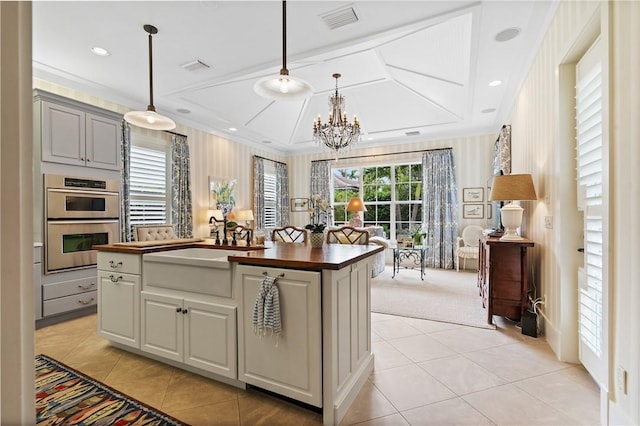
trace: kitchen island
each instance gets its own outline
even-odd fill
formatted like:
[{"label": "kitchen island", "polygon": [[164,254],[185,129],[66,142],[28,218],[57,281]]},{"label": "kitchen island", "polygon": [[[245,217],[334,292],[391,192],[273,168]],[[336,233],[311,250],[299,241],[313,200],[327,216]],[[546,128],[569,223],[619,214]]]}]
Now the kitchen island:
[{"label": "kitchen island", "polygon": [[[322,410],[324,425],[338,424],[362,387],[373,368],[373,356],[371,350],[370,296],[371,267],[374,255],[384,249],[380,246],[325,245],[322,249],[313,249],[306,244],[276,243],[264,248],[215,246],[204,241],[141,247],[116,245],[98,246],[98,333],[111,341],[113,345],[242,388],[249,385],[285,396]],[[269,277],[276,278],[282,327],[281,334],[257,333],[252,320],[255,301],[263,281]]]}]

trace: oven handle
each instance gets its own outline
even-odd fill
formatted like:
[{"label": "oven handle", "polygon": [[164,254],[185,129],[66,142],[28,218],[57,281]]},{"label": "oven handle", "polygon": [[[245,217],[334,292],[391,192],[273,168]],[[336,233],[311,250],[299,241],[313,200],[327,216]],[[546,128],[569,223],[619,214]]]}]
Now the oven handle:
[{"label": "oven handle", "polygon": [[48,225],[66,225],[73,224],[71,225],[84,224],[109,224],[118,223],[119,221],[118,219],[100,220],[53,220],[49,219],[47,222]]},{"label": "oven handle", "polygon": [[52,192],[56,192],[70,194],[79,194],[96,195],[117,196],[118,192],[95,191],[84,190],[68,189],[62,189],[48,188],[47,191]]}]

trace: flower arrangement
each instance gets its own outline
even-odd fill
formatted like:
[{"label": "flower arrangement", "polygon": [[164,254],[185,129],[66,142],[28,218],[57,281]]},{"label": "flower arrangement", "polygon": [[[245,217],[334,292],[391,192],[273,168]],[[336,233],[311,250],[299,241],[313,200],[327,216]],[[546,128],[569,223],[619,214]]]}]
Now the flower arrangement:
[{"label": "flower arrangement", "polygon": [[315,194],[310,197],[310,218],[311,222],[304,227],[314,233],[322,233],[327,225],[327,221],[331,211],[331,206],[329,201],[322,199],[319,194]]},{"label": "flower arrangement", "polygon": [[411,234],[415,244],[419,245],[422,244],[422,241],[426,236],[427,235],[425,226],[420,226],[416,228],[415,228],[412,234]]}]

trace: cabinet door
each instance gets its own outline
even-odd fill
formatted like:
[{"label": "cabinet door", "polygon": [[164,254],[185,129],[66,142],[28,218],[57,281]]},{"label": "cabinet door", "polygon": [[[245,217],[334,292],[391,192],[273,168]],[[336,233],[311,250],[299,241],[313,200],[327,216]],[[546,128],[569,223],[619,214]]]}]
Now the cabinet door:
[{"label": "cabinet door", "polygon": [[141,291],[141,350],[177,361],[183,361],[183,324],[182,299]]},{"label": "cabinet door", "polygon": [[[322,384],[321,380],[322,364],[321,325],[320,273],[239,265],[236,269],[236,286],[240,287],[239,304],[238,379],[242,381],[318,407],[322,407]],[[279,292],[282,332],[280,336],[256,334],[252,322],[253,308],[264,277],[263,271],[272,276],[285,275],[277,279],[277,287]]]},{"label": "cabinet door", "polygon": [[53,162],[76,165],[85,165],[85,114],[83,111],[49,102],[42,102],[42,160]]},{"label": "cabinet door", "polygon": [[86,115],[86,165],[90,167],[114,170],[120,170],[120,122],[96,115],[88,113]]},{"label": "cabinet door", "polygon": [[184,326],[184,363],[228,377],[236,379],[237,375],[236,328],[236,308],[229,306],[210,303],[206,303],[185,299],[183,303],[183,312],[186,312]]},{"label": "cabinet door", "polygon": [[112,341],[139,348],[139,323],[140,319],[139,312],[140,277],[136,275],[124,274],[105,271],[98,271],[98,334]]}]

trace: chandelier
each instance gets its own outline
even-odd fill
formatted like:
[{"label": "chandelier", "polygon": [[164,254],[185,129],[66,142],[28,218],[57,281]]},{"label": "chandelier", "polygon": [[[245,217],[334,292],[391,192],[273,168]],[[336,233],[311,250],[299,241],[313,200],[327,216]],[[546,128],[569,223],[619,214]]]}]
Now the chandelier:
[{"label": "chandelier", "polygon": [[353,118],[353,123],[348,123],[346,112],[342,112],[345,102],[343,95],[338,93],[338,79],[342,76],[338,72],[332,75],[336,80],[336,86],[335,93],[329,99],[329,103],[331,110],[327,123],[322,123],[320,116],[314,121],[313,128],[313,134],[315,142],[319,145],[333,150],[338,153],[359,140],[360,134],[360,126],[355,114]]}]

